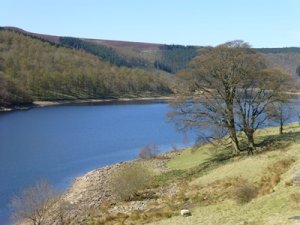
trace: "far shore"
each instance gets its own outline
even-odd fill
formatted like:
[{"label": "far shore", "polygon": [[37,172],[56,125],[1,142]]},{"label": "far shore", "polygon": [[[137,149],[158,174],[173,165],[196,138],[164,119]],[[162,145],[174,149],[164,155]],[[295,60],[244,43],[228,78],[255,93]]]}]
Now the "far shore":
[{"label": "far shore", "polygon": [[[77,99],[67,100],[45,101],[35,101],[31,104],[29,105],[9,107],[0,107],[0,112],[8,112],[18,110],[25,110],[36,107],[47,107],[54,106],[80,104],[95,104],[100,103],[98,104],[105,103],[123,103],[130,102],[134,103],[135,102],[139,103],[137,102],[168,101],[173,100],[177,97],[174,94],[170,96],[148,97],[141,97],[123,98],[119,98],[97,99]],[[292,96],[300,96],[300,92],[288,92],[286,93]]]},{"label": "far shore", "polygon": [[100,99],[81,99],[67,100],[47,101],[35,101],[31,104],[29,104],[22,106],[4,107],[0,107],[0,112],[7,112],[19,110],[26,110],[32,108],[39,107],[43,107],[58,106],[63,105],[90,104],[95,104],[100,103],[98,104],[105,103],[120,103],[133,102],[131,103],[138,102],[148,102],[167,101],[175,99],[175,96],[161,96],[159,97],[142,97],[130,98]]},{"label": "far shore", "polygon": [[[63,105],[77,104],[92,103],[116,103],[137,102],[143,102],[160,101],[158,100],[164,101],[168,101],[173,100],[177,97],[173,95],[169,96],[151,97],[141,97],[125,98],[105,99],[81,99],[67,100],[47,101],[34,101],[33,103],[33,107],[45,107]],[[287,92],[287,94],[294,96],[300,96],[300,92]]]},{"label": "far shore", "polygon": [[171,100],[175,98],[174,96],[163,96],[159,97],[146,97],[130,98],[126,98],[106,99],[80,99],[68,100],[48,101],[34,101],[33,104],[34,106],[39,107],[55,106],[60,105],[78,104],[89,103],[109,103],[128,102],[141,102],[146,101],[144,102],[151,101],[155,101],[159,100],[166,101]]}]

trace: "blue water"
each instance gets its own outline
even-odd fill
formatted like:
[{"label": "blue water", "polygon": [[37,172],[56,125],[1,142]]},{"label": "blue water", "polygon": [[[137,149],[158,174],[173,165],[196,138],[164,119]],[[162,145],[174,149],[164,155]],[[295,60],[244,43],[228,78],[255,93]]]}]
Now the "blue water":
[{"label": "blue water", "polygon": [[179,147],[191,144],[192,140],[188,143],[184,134],[177,132],[172,124],[166,123],[166,114],[169,109],[167,104],[150,104],[86,105],[49,107],[45,108],[36,108],[25,111],[19,111],[0,114],[0,224],[7,223],[9,214],[7,205],[10,198],[24,188],[39,179],[46,179],[56,186],[62,189],[67,187],[71,182],[73,178],[95,168],[113,163],[136,158],[140,149],[149,144],[156,144],[161,151],[169,150],[173,144]]}]

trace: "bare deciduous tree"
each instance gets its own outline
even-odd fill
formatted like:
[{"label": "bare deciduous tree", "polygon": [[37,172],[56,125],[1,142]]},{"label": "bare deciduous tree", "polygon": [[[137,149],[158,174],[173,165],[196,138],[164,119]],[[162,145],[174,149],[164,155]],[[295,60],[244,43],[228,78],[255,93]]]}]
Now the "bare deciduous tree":
[{"label": "bare deciduous tree", "polygon": [[[229,137],[235,153],[241,152],[237,133],[241,131],[245,133],[248,141],[248,150],[252,151],[255,146],[254,133],[267,120],[267,110],[270,105],[279,101],[289,82],[292,77],[277,69],[271,69],[267,68],[264,58],[253,49],[250,48],[248,44],[242,41],[232,41],[214,48],[206,49],[199,54],[191,63],[189,68],[178,75],[182,83],[189,84],[189,88],[185,88],[183,92],[178,100],[172,103],[173,110],[169,113],[169,117],[181,129],[199,128],[199,130],[209,130],[204,136],[212,139],[227,140],[223,137]],[[187,92],[187,98],[182,94]]]},{"label": "bare deciduous tree", "polygon": [[[239,141],[237,137],[236,122],[235,114],[234,110],[236,97],[238,88],[243,81],[252,74],[257,74],[264,66],[263,59],[252,49],[250,49],[248,44],[242,41],[233,41],[219,46],[215,48],[207,49],[192,61],[189,70],[178,76],[187,80],[190,85],[190,91],[194,92],[193,98],[186,101],[186,99],[173,104],[173,111],[168,115],[173,119],[177,120],[185,128],[204,126],[210,125],[212,127],[211,131],[219,131],[217,136],[229,135],[235,153],[240,152]],[[210,133],[215,135],[215,132]]]},{"label": "bare deciduous tree", "polygon": [[37,183],[23,190],[21,194],[17,196],[13,197],[10,203],[10,207],[12,211],[12,216],[14,220],[19,221],[27,221],[34,225],[42,225],[47,215],[52,207],[57,201],[57,197],[58,195],[54,188],[45,181],[38,181]]},{"label": "bare deciduous tree", "polygon": [[283,127],[284,125],[288,120],[290,118],[293,116],[291,104],[290,100],[291,96],[287,94],[283,93],[281,95],[280,93],[278,100],[271,104],[268,108],[267,112],[268,118],[278,124],[279,124],[279,134],[283,134]]},{"label": "bare deciduous tree", "polygon": [[151,144],[147,145],[140,150],[139,154],[139,158],[143,159],[147,159],[154,158],[158,156],[159,152],[158,148],[156,144]]},{"label": "bare deciduous tree", "polygon": [[248,142],[248,149],[251,154],[255,146],[254,135],[255,131],[265,123],[268,118],[268,111],[272,104],[277,104],[283,100],[283,94],[291,77],[288,74],[284,73],[278,69],[266,69],[259,72],[259,74],[251,74],[241,84],[239,88],[236,96],[237,108],[237,114],[239,117],[237,124],[240,130],[244,132],[247,138]]}]

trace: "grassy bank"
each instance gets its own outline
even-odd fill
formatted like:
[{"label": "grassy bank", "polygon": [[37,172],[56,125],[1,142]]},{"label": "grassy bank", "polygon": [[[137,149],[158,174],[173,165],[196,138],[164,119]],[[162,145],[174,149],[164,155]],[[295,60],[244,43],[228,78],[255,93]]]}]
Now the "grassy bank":
[{"label": "grassy bank", "polygon": [[[210,145],[205,145],[201,147],[196,151],[186,150],[180,156],[176,157],[168,162],[168,166],[174,170],[178,169],[191,172],[192,176],[186,177],[188,180],[184,195],[186,200],[182,202],[182,207],[186,206],[192,210],[192,216],[187,218],[178,216],[152,223],[153,224],[210,224],[214,225],[223,224],[296,224],[295,220],[289,218],[296,216],[300,216],[300,190],[299,186],[292,185],[292,179],[294,174],[300,171],[300,128],[298,124],[294,123],[285,127],[285,134],[281,136],[278,135],[278,128],[276,127],[262,129],[257,132],[257,138],[259,146],[255,155],[250,157],[246,156],[240,156],[216,163],[215,157],[219,154],[221,149],[215,149]],[[247,202],[240,203],[237,198],[238,188],[245,188],[244,196],[247,195],[247,185],[250,187],[255,187],[255,195]],[[195,168],[200,168],[210,162],[214,165],[211,169],[206,168],[206,172],[202,173],[192,172],[190,171],[201,171]]]},{"label": "grassy bank", "polygon": [[[119,201],[102,205],[82,220],[84,224],[94,225],[99,224],[172,224],[209,224],[213,225],[230,224],[250,224],[254,225],[265,224],[294,224],[295,220],[289,218],[300,215],[300,188],[292,183],[293,175],[300,171],[300,126],[295,123],[286,126],[284,135],[278,135],[278,128],[274,127],[262,129],[257,132],[256,137],[258,146],[254,156],[249,156],[245,153],[234,157],[222,147],[217,147],[210,144],[203,145],[196,149],[187,149],[171,158],[165,157],[154,160],[164,162],[167,169],[155,174],[155,182],[151,187],[139,193],[138,198],[125,201]],[[189,217],[183,217],[179,215],[182,208],[190,209],[193,215]],[[154,170],[157,164],[149,164]]]}]

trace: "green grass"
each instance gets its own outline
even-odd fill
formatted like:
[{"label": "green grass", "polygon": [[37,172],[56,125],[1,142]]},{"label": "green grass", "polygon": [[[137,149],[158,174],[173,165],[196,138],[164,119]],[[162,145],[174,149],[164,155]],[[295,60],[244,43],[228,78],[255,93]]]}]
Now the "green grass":
[{"label": "green grass", "polygon": [[202,207],[198,207],[192,210],[192,216],[187,218],[177,216],[170,219],[152,223],[159,225],[165,225],[170,224],[175,225],[179,224],[192,225],[201,224],[210,225],[222,225],[229,224],[227,225],[248,224],[256,225],[267,224],[276,224],[280,225],[289,224],[295,224],[287,218],[297,215],[299,215],[300,211],[296,208],[296,204],[290,200],[290,194],[300,190],[296,189],[298,188],[292,187],[285,190],[276,191],[278,192],[253,200],[249,203],[244,205],[240,205],[230,200],[218,204]]},{"label": "green grass", "polygon": [[[227,160],[219,165],[212,168],[205,173],[194,174],[188,185],[185,189],[186,193],[198,191],[200,194],[204,191],[209,191],[213,194],[217,191],[222,193],[222,189],[213,189],[216,182],[228,181],[232,178],[239,178],[257,186],[262,182],[263,178],[275,171],[270,171],[278,162],[290,159],[295,160],[288,167],[279,174],[279,181],[275,183],[270,192],[259,195],[247,204],[239,204],[231,198],[224,198],[224,200],[214,202],[206,204],[200,201],[196,201],[191,209],[192,213],[192,217],[181,217],[178,210],[178,216],[152,223],[150,224],[165,225],[170,224],[175,225],[179,224],[192,225],[196,224],[215,225],[236,225],[241,224],[262,225],[260,224],[274,225],[297,224],[297,222],[288,218],[295,216],[300,216],[300,187],[296,186],[286,185],[291,181],[293,176],[296,172],[300,172],[300,126],[295,123],[286,126],[284,135],[279,136],[277,127],[263,129],[258,131],[256,135],[257,144],[260,144],[256,153],[254,156],[241,155]],[[214,161],[214,154],[210,153],[213,149],[208,145],[204,145],[194,152],[189,149],[183,152],[180,156],[176,157],[169,162],[168,166],[173,169],[178,169],[190,171],[210,161]],[[299,196],[298,200],[291,197],[294,195]],[[182,173],[186,175],[189,173]]]},{"label": "green grass", "polygon": [[196,150],[190,149],[184,150],[180,155],[173,159],[168,162],[168,167],[172,169],[178,169],[180,170],[185,169],[189,169],[194,167],[204,162],[210,158],[211,157],[210,150],[213,147],[209,144],[207,144]]},{"label": "green grass", "polygon": [[[182,154],[174,158],[167,163],[168,167],[172,169],[190,169],[200,165],[207,162],[218,161],[222,161],[222,157],[224,159],[230,157],[230,152],[224,147],[219,146],[219,147],[214,146],[211,144],[205,144],[196,149],[193,150],[189,148],[189,149],[183,151]],[[284,135],[280,136],[278,134],[278,127],[272,127],[258,130],[255,135],[256,142],[259,146],[262,145],[262,147],[258,147],[258,150],[268,145],[272,146],[272,144],[276,145],[276,144],[284,146],[296,140],[300,137],[300,130],[296,123],[293,123],[285,126]]]}]

